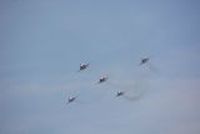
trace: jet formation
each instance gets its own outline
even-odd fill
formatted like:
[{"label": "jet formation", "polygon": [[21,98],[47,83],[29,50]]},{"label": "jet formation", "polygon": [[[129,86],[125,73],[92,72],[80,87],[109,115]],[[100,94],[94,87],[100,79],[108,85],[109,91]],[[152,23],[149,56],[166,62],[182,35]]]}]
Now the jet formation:
[{"label": "jet formation", "polygon": [[[85,70],[89,67],[89,63],[81,63],[79,67],[79,72]],[[100,84],[106,82],[108,80],[108,76],[107,75],[103,75],[105,76],[102,76],[99,78],[97,83]],[[77,98],[77,96],[71,96],[69,97],[68,97],[66,105],[67,104],[74,102]],[[149,63],[150,58],[146,57],[144,58],[142,58],[139,65],[142,65],[147,63],[148,61]],[[123,91],[119,91],[116,93],[116,97],[124,96],[125,92]]]}]

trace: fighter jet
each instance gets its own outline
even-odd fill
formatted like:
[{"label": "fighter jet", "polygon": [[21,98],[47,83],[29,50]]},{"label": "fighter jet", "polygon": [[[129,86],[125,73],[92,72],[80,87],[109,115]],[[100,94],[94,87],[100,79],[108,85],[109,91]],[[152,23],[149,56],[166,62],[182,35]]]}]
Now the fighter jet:
[{"label": "fighter jet", "polygon": [[107,76],[103,76],[99,78],[98,82],[99,84],[104,82],[109,78]]},{"label": "fighter jet", "polygon": [[72,96],[68,97],[68,99],[67,104],[74,102],[76,100],[77,96]]},{"label": "fighter jet", "polygon": [[86,63],[82,63],[81,65],[80,63],[80,67],[79,71],[82,71],[88,68],[89,67],[89,63],[85,64]]},{"label": "fighter jet", "polygon": [[118,91],[116,95],[116,97],[123,96],[125,92],[121,91]]},{"label": "fighter jet", "polygon": [[146,63],[151,59],[148,58],[142,58],[140,64],[141,65],[145,64]]}]

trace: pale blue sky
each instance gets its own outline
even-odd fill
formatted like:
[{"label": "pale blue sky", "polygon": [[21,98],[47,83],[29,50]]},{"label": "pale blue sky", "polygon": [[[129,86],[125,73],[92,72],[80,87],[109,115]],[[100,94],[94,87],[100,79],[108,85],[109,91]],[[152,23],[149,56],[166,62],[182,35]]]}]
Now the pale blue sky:
[{"label": "pale blue sky", "polygon": [[[175,134],[179,133],[186,134],[200,134],[200,105],[198,105],[200,93],[200,58],[200,25],[200,2],[197,0],[173,0],[163,1],[155,0],[151,1],[143,0],[105,0],[97,1],[87,0],[83,1],[55,0],[0,0],[0,110],[0,133],[9,134],[75,134],[79,133],[90,134],[131,134],[135,133],[144,134]],[[115,98],[116,91],[121,89],[128,90],[127,95],[131,96],[140,93],[143,95],[134,101],[130,101],[124,98]],[[76,102],[65,108],[64,101],[64,95],[76,95],[80,95]],[[102,85],[94,85],[101,74],[108,74],[109,78],[109,82]],[[81,62],[91,62],[90,68],[86,72],[78,73],[77,71]],[[149,55],[151,59],[150,65],[142,67],[138,66],[141,58]]]}]

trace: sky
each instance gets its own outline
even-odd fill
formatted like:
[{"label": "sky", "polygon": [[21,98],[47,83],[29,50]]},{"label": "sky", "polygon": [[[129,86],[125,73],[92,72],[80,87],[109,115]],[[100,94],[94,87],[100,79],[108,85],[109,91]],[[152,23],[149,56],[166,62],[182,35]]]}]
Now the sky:
[{"label": "sky", "polygon": [[[87,134],[131,134],[135,133],[144,134],[175,134],[179,133],[186,134],[199,134],[200,132],[200,87],[200,43],[200,2],[197,0],[154,0],[150,1],[146,0],[103,0],[99,1],[91,0],[76,0],[72,1],[68,0],[0,0],[0,133],[5,134],[76,134],[80,133]],[[106,74],[109,77],[108,81],[102,84],[96,84],[99,77]],[[89,68],[82,72],[78,72],[80,63],[90,63]],[[68,105],[65,104],[68,96],[78,96],[76,101]],[[149,57],[150,61],[146,64],[141,66],[139,64],[142,57]],[[125,96],[115,97],[116,93],[121,90],[125,92]]]}]

